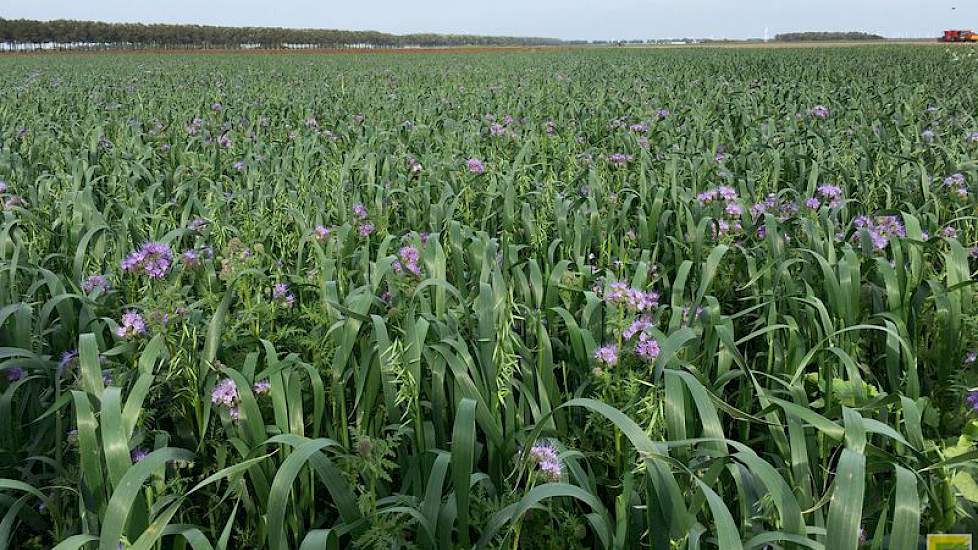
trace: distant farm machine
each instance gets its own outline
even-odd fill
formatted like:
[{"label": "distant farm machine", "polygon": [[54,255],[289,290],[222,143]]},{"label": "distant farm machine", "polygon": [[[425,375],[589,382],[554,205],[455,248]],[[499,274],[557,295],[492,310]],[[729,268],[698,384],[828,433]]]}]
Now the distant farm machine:
[{"label": "distant farm machine", "polygon": [[943,35],[942,42],[950,43],[957,42],[969,42],[973,43],[978,42],[978,34],[971,30],[945,30]]}]

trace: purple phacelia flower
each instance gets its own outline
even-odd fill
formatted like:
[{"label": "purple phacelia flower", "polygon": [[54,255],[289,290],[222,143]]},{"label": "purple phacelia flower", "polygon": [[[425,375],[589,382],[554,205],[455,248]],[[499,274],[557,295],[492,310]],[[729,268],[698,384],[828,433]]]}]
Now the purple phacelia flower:
[{"label": "purple phacelia flower", "polygon": [[967,392],[965,399],[966,404],[972,408],[976,412],[978,412],[978,391],[974,390],[971,390]]},{"label": "purple phacelia flower", "polygon": [[23,379],[27,375],[24,369],[20,367],[12,367],[7,369],[6,370],[6,377],[9,382],[15,382]]},{"label": "purple phacelia flower", "polygon": [[232,166],[236,171],[243,172],[246,170],[246,165],[244,161],[240,160],[233,162]]},{"label": "purple phacelia flower", "polygon": [[368,212],[365,206],[361,203],[357,203],[352,207],[352,211],[355,216],[360,219],[366,219],[368,216]]},{"label": "purple phacelia flower", "polygon": [[211,393],[212,403],[220,406],[231,407],[237,403],[238,395],[236,384],[231,378],[224,378],[215,385]]},{"label": "purple phacelia flower", "polygon": [[252,388],[253,392],[258,395],[264,395],[269,393],[271,389],[270,382],[266,379],[255,382]]},{"label": "purple phacelia flower", "polygon": [[598,348],[594,354],[594,358],[600,363],[607,366],[615,366],[618,362],[618,352],[617,348],[614,344],[610,344]]},{"label": "purple phacelia flower", "polygon": [[480,175],[485,172],[485,168],[483,164],[479,159],[475,158],[471,158],[466,161],[466,165],[469,172],[473,174]]},{"label": "purple phacelia flower", "polygon": [[924,142],[929,143],[933,142],[935,138],[935,132],[930,129],[926,129],[921,132],[921,138]]},{"label": "purple phacelia flower", "polygon": [[660,353],[660,346],[656,339],[655,339],[643,332],[640,335],[640,341],[636,344],[635,351],[636,355],[644,361],[647,362],[651,362],[655,360]]},{"label": "purple phacelia flower", "polygon": [[622,331],[622,339],[629,340],[634,336],[652,327],[653,323],[651,317],[647,315],[643,315],[643,316],[635,320],[627,327]]},{"label": "purple phacelia flower", "polygon": [[811,209],[815,210],[819,208],[821,204],[819,199],[815,197],[811,197],[805,201],[805,206]]},{"label": "purple phacelia flower", "polygon": [[975,364],[978,359],[978,350],[970,350],[965,356],[963,362],[966,365],[971,365]]},{"label": "purple phacelia flower", "polygon": [[129,311],[122,316],[121,324],[116,330],[117,336],[121,338],[132,338],[146,333],[146,326],[144,318],[138,313]]},{"label": "purple phacelia flower", "polygon": [[826,119],[830,114],[830,109],[822,105],[817,105],[810,110],[810,114],[814,117],[821,119]]},{"label": "purple phacelia flower", "polygon": [[420,257],[418,249],[412,246],[405,246],[400,249],[398,253],[399,260],[405,270],[416,276],[421,276],[421,270],[418,264]]},{"label": "purple phacelia flower", "polygon": [[721,198],[726,201],[732,201],[737,199],[738,197],[737,191],[733,188],[728,186],[719,186],[716,191]]},{"label": "purple phacelia flower", "polygon": [[187,229],[191,231],[196,233],[200,233],[209,223],[203,218],[197,217],[190,221],[187,226]]},{"label": "purple phacelia flower", "polygon": [[213,102],[211,106],[212,111],[219,112],[223,111],[223,107],[221,103],[217,102]]},{"label": "purple phacelia flower", "polygon": [[971,143],[978,143],[978,132],[971,132],[966,136],[966,140]]},{"label": "purple phacelia flower", "polygon": [[375,230],[375,226],[368,222],[369,223],[364,223],[358,226],[358,232],[361,237],[367,237],[372,234]]},{"label": "purple phacelia flower", "polygon": [[321,225],[317,225],[314,229],[313,233],[314,237],[317,241],[322,242],[326,241],[330,236],[331,232],[331,228]]},{"label": "purple phacelia flower", "polygon": [[635,158],[631,155],[622,153],[615,153],[608,155],[608,161],[612,164],[618,167],[624,167]]},{"label": "purple phacelia flower", "polygon": [[136,447],[131,453],[131,459],[134,464],[142,461],[148,457],[149,453],[145,449]]},{"label": "purple phacelia flower", "polygon": [[230,148],[233,144],[232,140],[226,131],[218,138],[217,143],[220,147],[226,149]]},{"label": "purple phacelia flower", "polygon": [[81,288],[87,295],[97,291],[106,292],[109,287],[109,282],[105,276],[98,274],[93,274],[86,278],[82,283]]},{"label": "purple phacelia flower", "polygon": [[724,209],[725,214],[732,218],[736,218],[742,216],[743,210],[741,206],[735,202],[732,201],[727,203]]},{"label": "purple phacelia flower", "polygon": [[144,273],[152,279],[161,279],[168,273],[172,263],[172,251],[168,245],[154,242],[148,242],[125,258],[121,263],[122,270],[132,273]]},{"label": "purple phacelia flower", "polygon": [[57,376],[60,376],[75,364],[77,363],[79,357],[77,349],[72,349],[63,352],[59,360],[57,371]]},{"label": "purple phacelia flower", "polygon": [[539,472],[550,481],[559,481],[562,476],[562,467],[556,449],[548,442],[538,442],[531,447],[529,454],[530,461],[537,466]]}]

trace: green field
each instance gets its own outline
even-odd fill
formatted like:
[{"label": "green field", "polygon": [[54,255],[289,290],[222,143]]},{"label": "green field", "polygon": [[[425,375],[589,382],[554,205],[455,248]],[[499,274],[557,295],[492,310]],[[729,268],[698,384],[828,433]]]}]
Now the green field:
[{"label": "green field", "polygon": [[978,58],[971,47],[866,46],[857,48],[571,49],[397,55],[154,54],[1,56],[0,63],[0,488],[0,547],[76,549],[413,548],[916,549],[928,532],[977,532],[978,404],[976,270],[978,266]]}]

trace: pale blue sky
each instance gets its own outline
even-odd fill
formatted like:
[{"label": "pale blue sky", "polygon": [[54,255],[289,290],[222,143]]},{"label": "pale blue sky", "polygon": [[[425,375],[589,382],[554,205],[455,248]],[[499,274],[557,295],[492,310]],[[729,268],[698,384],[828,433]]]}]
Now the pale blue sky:
[{"label": "pale blue sky", "polygon": [[321,0],[0,0],[0,18],[57,19],[61,18],[111,21],[185,23],[238,26],[266,26],[371,30],[396,33],[427,32],[558,37],[566,39],[615,39],[681,37],[762,37],[767,26],[770,33],[810,30],[855,30],[880,33],[891,37],[938,36],[943,28],[978,28],[978,0],[539,0],[353,0],[345,2]]}]

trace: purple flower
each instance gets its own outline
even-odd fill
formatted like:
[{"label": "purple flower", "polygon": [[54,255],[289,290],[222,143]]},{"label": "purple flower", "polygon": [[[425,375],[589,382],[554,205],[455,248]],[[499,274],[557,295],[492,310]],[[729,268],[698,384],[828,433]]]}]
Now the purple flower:
[{"label": "purple flower", "polygon": [[822,105],[817,105],[810,110],[810,114],[815,117],[821,119],[826,119],[830,114],[830,110],[826,107]]},{"label": "purple flower", "polygon": [[966,403],[976,412],[978,412],[978,391],[972,390],[967,392],[965,399]]},{"label": "purple flower", "polygon": [[237,388],[235,382],[229,378],[224,378],[215,385],[212,391],[212,403],[216,405],[230,407],[236,404],[238,397]]},{"label": "purple flower", "polygon": [[223,107],[221,103],[217,102],[213,102],[211,106],[212,111],[219,112],[223,111]]},{"label": "purple flower", "polygon": [[228,409],[229,416],[232,421],[236,422],[240,421],[241,417],[241,412],[239,406],[233,406]]},{"label": "purple flower", "polygon": [[112,372],[108,369],[102,369],[102,381],[105,386],[112,386],[113,382]]},{"label": "purple flower", "polygon": [[355,216],[361,219],[366,219],[368,216],[368,212],[365,206],[361,203],[357,203],[352,207],[352,211]]},{"label": "purple flower", "polygon": [[181,252],[181,261],[184,266],[189,267],[195,267],[200,265],[201,263],[199,254],[195,250],[189,249]]},{"label": "purple flower", "polygon": [[731,201],[726,204],[724,211],[727,215],[733,218],[741,217],[743,210],[741,206],[735,202]]},{"label": "purple flower", "polygon": [[656,111],[656,113],[660,119],[668,118],[667,117],[671,114],[669,110],[664,108],[661,108]]},{"label": "purple flower", "polygon": [[966,184],[966,180],[965,176],[961,173],[954,173],[943,180],[944,186],[949,187],[958,187],[962,186]]},{"label": "purple flower", "polygon": [[289,289],[288,284],[284,283],[278,283],[274,285],[272,291],[272,295],[273,299],[279,299],[284,297],[288,293]]},{"label": "purple flower", "polygon": [[811,197],[805,201],[805,206],[809,208],[814,210],[819,208],[821,204],[819,199],[815,197]]},{"label": "purple flower", "polygon": [[240,172],[244,172],[246,168],[246,163],[242,160],[238,160],[233,163],[232,166],[234,169]]},{"label": "purple flower", "polygon": [[957,233],[956,229],[952,226],[947,226],[943,228],[942,234],[946,238],[957,238]]},{"label": "purple flower", "polygon": [[86,294],[90,294],[96,291],[106,292],[109,287],[108,279],[104,276],[99,274],[93,274],[86,278],[82,283],[81,288]]},{"label": "purple flower", "polygon": [[838,199],[842,197],[843,193],[842,189],[838,186],[827,184],[823,184],[817,188],[817,193],[821,196],[826,199]]},{"label": "purple flower", "polygon": [[640,340],[635,348],[636,355],[646,362],[652,362],[657,358],[660,352],[660,346],[657,340],[647,335],[643,332],[640,336]]},{"label": "purple flower", "polygon": [[538,442],[531,447],[529,454],[530,460],[537,466],[539,471],[550,481],[559,481],[562,476],[562,467],[556,449],[548,442]]},{"label": "purple flower", "polygon": [[966,136],[966,140],[972,143],[978,143],[978,132],[971,132]]},{"label": "purple flower", "polygon": [[161,279],[168,273],[172,263],[172,251],[168,245],[154,242],[147,242],[139,249],[129,254],[121,263],[122,270],[132,273],[143,272],[152,279]]},{"label": "purple flower", "polygon": [[358,228],[358,232],[361,237],[367,237],[375,231],[375,226],[368,222],[361,224]]},{"label": "purple flower", "polygon": [[497,123],[492,123],[489,128],[490,134],[494,136],[502,136],[506,133],[505,127]]},{"label": "purple flower", "polygon": [[416,276],[421,276],[421,271],[418,263],[420,256],[419,251],[414,246],[405,246],[399,250],[398,255],[400,262],[407,271]]},{"label": "purple flower", "polygon": [[209,223],[203,218],[197,217],[190,221],[187,226],[187,229],[191,231],[196,233],[200,233]]},{"label": "purple flower", "polygon": [[473,174],[480,175],[485,172],[485,168],[483,164],[479,159],[475,158],[470,158],[466,161],[466,165],[469,172]]},{"label": "purple flower", "polygon": [[978,360],[978,350],[970,350],[965,356],[963,363],[966,365],[970,365],[975,364],[976,360]]},{"label": "purple flower", "polygon": [[921,133],[921,137],[923,141],[929,143],[933,142],[935,136],[935,132],[930,129],[926,129]]},{"label": "purple flower", "polygon": [[20,380],[24,378],[26,374],[24,369],[20,367],[13,367],[6,369],[6,375],[8,382],[15,382]]},{"label": "purple flower", "polygon": [[644,133],[648,131],[649,127],[645,124],[640,123],[636,123],[629,126],[629,130],[635,133]]},{"label": "purple flower", "polygon": [[74,349],[64,351],[60,358],[57,370],[57,375],[60,376],[78,360],[78,351]]},{"label": "purple flower", "polygon": [[131,459],[133,463],[138,463],[140,462],[149,456],[149,452],[144,449],[138,447],[131,452]]},{"label": "purple flower", "polygon": [[600,363],[609,366],[615,366],[618,362],[618,352],[617,347],[613,344],[609,344],[598,348],[595,352],[594,357]]},{"label": "purple flower", "polygon": [[267,379],[263,380],[260,380],[254,383],[253,388],[253,392],[258,395],[263,395],[269,393],[271,388],[270,383]]},{"label": "purple flower", "polygon": [[714,189],[709,191],[705,191],[697,194],[697,199],[700,203],[701,207],[714,201],[717,197],[717,193]]},{"label": "purple flower", "polygon": [[317,241],[322,242],[326,241],[330,237],[331,229],[325,226],[321,225],[317,225],[314,229],[313,235]]},{"label": "purple flower", "polygon": [[121,338],[131,338],[146,333],[146,327],[144,318],[138,313],[130,311],[122,315],[121,326],[117,327],[116,334]]},{"label": "purple flower", "polygon": [[633,321],[622,333],[622,338],[627,340],[653,326],[653,323],[651,317],[647,315],[643,315],[643,316]]},{"label": "purple flower", "polygon": [[221,134],[217,140],[217,144],[222,148],[227,149],[231,147],[233,143],[227,132]]},{"label": "purple flower", "polygon": [[8,189],[7,183],[5,181],[1,180],[0,181],[0,194],[6,193]]},{"label": "purple flower", "polygon": [[618,167],[623,167],[633,160],[633,156],[628,154],[620,153],[615,153],[608,155],[608,161],[612,164]]},{"label": "purple flower", "polygon": [[545,133],[548,135],[554,135],[556,132],[556,124],[552,121],[547,121],[545,124]]},{"label": "purple flower", "polygon": [[737,191],[733,188],[728,186],[719,186],[716,191],[719,196],[726,201],[732,201],[737,199],[738,197]]}]

